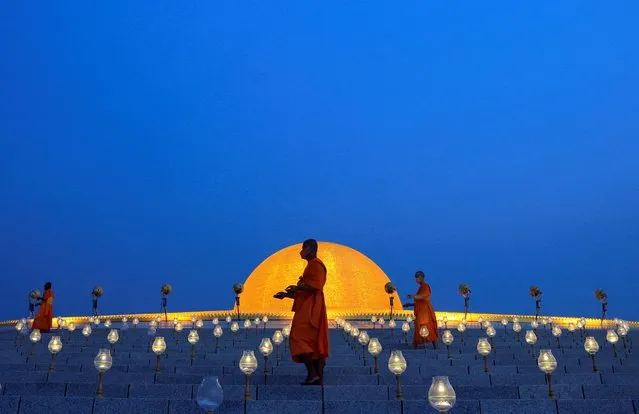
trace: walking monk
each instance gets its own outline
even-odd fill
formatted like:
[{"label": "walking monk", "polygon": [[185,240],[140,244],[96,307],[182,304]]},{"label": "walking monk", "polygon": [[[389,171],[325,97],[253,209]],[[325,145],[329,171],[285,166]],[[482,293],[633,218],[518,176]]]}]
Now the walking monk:
[{"label": "walking monk", "polygon": [[47,282],[44,287],[44,293],[42,297],[38,298],[40,301],[38,312],[32,323],[32,329],[38,329],[44,333],[49,332],[52,327],[53,313],[53,309],[52,305],[54,300],[55,295],[51,289],[51,282]]},{"label": "walking monk", "polygon": [[301,385],[323,385],[323,373],[326,359],[329,355],[328,321],[323,288],[326,282],[327,270],[324,264],[317,256],[318,245],[316,240],[311,239],[304,241],[300,253],[301,258],[308,262],[303,274],[296,285],[292,285],[286,288],[286,292],[279,292],[273,296],[279,299],[288,298],[294,299],[292,310],[294,313],[289,340],[293,362],[305,364],[307,371],[307,378]]},{"label": "walking monk", "polygon": [[[437,323],[435,312],[430,300],[431,296],[431,287],[425,281],[425,275],[423,271],[417,271],[415,274],[415,279],[419,286],[417,293],[414,295],[408,295],[408,299],[414,299],[414,313],[415,317],[413,345],[415,349],[419,343],[433,342],[433,348],[437,348],[436,342],[438,338]],[[425,326],[428,330],[428,334],[424,339],[420,333],[420,329]]]}]

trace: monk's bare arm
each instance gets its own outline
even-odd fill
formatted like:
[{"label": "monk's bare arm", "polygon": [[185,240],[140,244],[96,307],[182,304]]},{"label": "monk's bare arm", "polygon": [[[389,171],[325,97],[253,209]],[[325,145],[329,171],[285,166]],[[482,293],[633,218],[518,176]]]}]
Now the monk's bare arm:
[{"label": "monk's bare arm", "polygon": [[415,301],[419,301],[430,300],[430,295],[427,291],[426,293],[428,294],[421,293],[420,295],[420,293],[413,295],[408,295],[409,300],[410,299],[414,299]]},{"label": "monk's bare arm", "polygon": [[317,291],[317,289],[308,285],[304,284],[302,284],[297,286],[297,291],[307,291],[312,292]]},{"label": "monk's bare arm", "polygon": [[286,292],[288,296],[289,297],[294,298],[295,294],[298,292],[314,292],[318,290],[314,288],[300,283],[296,286],[290,286],[286,288]]},{"label": "monk's bare arm", "polygon": [[273,296],[277,299],[286,299],[284,298],[294,299],[294,294],[293,294],[286,292],[278,292]]}]

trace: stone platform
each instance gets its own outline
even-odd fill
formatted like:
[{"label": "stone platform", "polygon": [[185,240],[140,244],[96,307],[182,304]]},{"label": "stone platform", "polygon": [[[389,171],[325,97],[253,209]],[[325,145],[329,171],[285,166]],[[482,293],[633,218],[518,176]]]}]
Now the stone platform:
[{"label": "stone platform", "polygon": [[[257,348],[262,337],[272,337],[275,326],[249,330],[247,339],[244,330],[237,332],[236,340],[223,322],[224,334],[217,353],[210,320],[200,331],[200,341],[196,346],[196,358],[191,361],[191,346],[186,340],[188,329],[181,332],[178,343],[172,330],[160,329],[157,334],[166,337],[167,349],[161,360],[161,372],[155,373],[155,356],[149,349],[149,337],[144,326],[120,332],[120,342],[114,346],[113,366],[105,375],[104,397],[95,398],[98,375],[92,363],[99,348],[108,348],[106,329],[95,329],[86,342],[79,329],[72,334],[62,333],[63,349],[57,357],[55,371],[49,371],[51,358],[46,346],[52,334],[43,334],[41,342],[33,348],[26,337],[18,338],[14,330],[0,331],[0,413],[201,413],[194,399],[203,377],[218,375],[224,390],[224,403],[217,412],[221,414],[268,413],[288,414],[335,413],[377,413],[404,414],[437,412],[428,405],[427,395],[433,375],[447,375],[456,392],[457,402],[451,413],[533,413],[537,414],[598,413],[639,414],[639,357],[631,351],[633,332],[629,333],[627,350],[620,341],[615,359],[611,345],[605,342],[605,331],[591,330],[601,347],[596,357],[598,372],[593,372],[592,359],[585,353],[580,333],[563,332],[560,349],[549,330],[537,329],[539,340],[533,349],[550,348],[557,359],[558,367],[552,378],[556,396],[550,400],[544,374],[538,368],[527,344],[517,341],[513,331],[505,331],[499,326],[494,341],[495,351],[488,359],[489,373],[484,372],[484,361],[476,352],[477,338],[485,335],[482,330],[472,329],[466,331],[464,344],[456,330],[452,330],[455,338],[449,359],[445,346],[440,342],[438,350],[408,347],[400,330],[373,329],[365,323],[359,323],[360,329],[366,329],[370,337],[378,337],[384,349],[379,358],[379,375],[375,375],[370,354],[363,361],[361,345],[354,347],[340,330],[331,329],[331,355],[326,366],[324,387],[298,385],[305,377],[305,367],[293,363],[282,344],[279,362],[274,352],[269,359],[268,375],[264,375],[264,361]],[[237,364],[244,349],[253,349],[258,359],[258,368],[251,378],[251,400],[244,402],[245,379]],[[396,383],[387,366],[391,349],[401,349],[409,366],[401,378],[403,395],[401,400],[396,399]]]}]

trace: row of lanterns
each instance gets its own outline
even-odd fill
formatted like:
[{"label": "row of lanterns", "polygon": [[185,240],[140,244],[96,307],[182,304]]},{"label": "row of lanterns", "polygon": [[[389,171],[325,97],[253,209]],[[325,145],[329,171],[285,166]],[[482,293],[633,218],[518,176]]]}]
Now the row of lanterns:
[{"label": "row of lanterns", "polygon": [[[100,349],[94,360],[94,364],[99,374],[96,396],[103,396],[103,383],[105,373],[112,367],[113,361],[111,353],[112,350],[106,349]],[[265,376],[268,372],[267,365],[268,356],[273,352],[273,342],[276,346],[279,360],[279,346],[290,333],[290,326],[286,326],[282,331],[278,330],[273,334],[272,341],[268,338],[264,338],[259,347],[260,351],[265,358]],[[167,345],[163,336],[156,336],[153,341],[151,348],[156,356],[156,364],[155,371],[158,372],[161,370],[160,364],[161,356],[167,349]],[[57,354],[62,348],[59,336],[55,336],[50,339],[49,348],[53,355]],[[199,335],[197,330],[190,330],[188,337],[188,342],[194,347],[199,340]],[[214,335],[218,338],[222,336],[222,328],[217,324],[214,330]],[[251,374],[257,367],[257,362],[252,350],[250,352],[254,360],[254,366],[247,375]],[[111,330],[108,336],[110,335],[115,339],[117,334],[117,330]],[[242,368],[242,361],[240,361],[240,367],[245,374],[248,372],[246,368]],[[248,387],[248,376],[247,377],[247,398],[249,398]],[[39,330],[34,330],[36,336],[39,336]],[[194,348],[192,348],[192,359],[194,356]],[[152,325],[149,330],[155,329]],[[247,359],[243,355],[244,362]],[[111,335],[114,331],[116,335]],[[110,340],[109,343],[115,343]]]},{"label": "row of lanterns", "polygon": [[[448,411],[455,403],[455,393],[447,377],[434,377],[428,394],[431,405],[442,412]],[[378,374],[377,359],[382,350],[382,346],[377,338],[369,338],[366,331],[361,331],[343,319],[336,319],[337,326],[343,329],[345,333],[356,339],[375,358],[375,373]],[[113,347],[119,340],[118,329],[111,329],[107,337],[112,349],[100,349],[94,361],[94,365],[99,373],[97,396],[101,396],[104,373],[111,368]],[[279,346],[290,333],[290,326],[286,326],[282,331],[276,330],[272,339],[262,338],[259,349],[265,359],[264,374],[268,374],[268,358],[273,351],[273,344],[277,346],[279,360]],[[550,398],[555,394],[552,389],[551,376],[557,366],[557,362],[550,349],[542,349],[537,360],[539,369],[546,374]],[[400,350],[392,350],[389,358],[388,370],[396,376],[397,384],[397,398],[402,399],[400,377],[407,368],[406,362]],[[485,372],[488,372],[486,358],[494,350],[490,340],[496,335],[496,331],[489,321],[479,321],[486,330],[487,338],[478,338],[477,351],[485,359]],[[240,369],[247,377],[246,399],[250,398],[248,385],[249,377],[257,368],[257,362],[253,351],[244,351],[239,364]],[[614,346],[621,336],[625,338],[629,329],[629,323],[619,320],[616,330],[611,329],[606,332],[606,340]],[[584,342],[584,348],[592,358],[594,371],[596,372],[595,355],[599,350],[599,345],[594,337],[588,335]],[[155,337],[151,348],[157,356],[156,371],[160,371],[160,356],[166,351],[166,343],[163,337]],[[47,347],[52,355],[51,369],[55,369],[55,356],[62,350],[62,342],[60,336],[52,336]],[[525,340],[531,346],[533,357],[537,337],[534,330],[539,326],[534,320],[531,324],[532,329],[525,332]],[[199,340],[198,331],[194,329],[189,332],[188,341],[193,347]],[[443,341],[448,347],[454,339],[451,331],[446,329],[441,337]],[[29,336],[33,344],[41,340],[40,330],[34,329]],[[561,334],[561,328],[552,325],[551,333],[558,339]],[[519,333],[522,329],[516,317],[513,321],[513,331]],[[218,338],[222,336],[222,328],[217,324],[214,329],[214,335]],[[402,331],[406,332],[410,331],[410,317],[402,325]],[[91,325],[86,325],[82,331],[86,338],[91,334]],[[422,327],[419,334],[424,337],[428,336],[428,328]],[[153,321],[149,329],[154,335],[158,322]],[[463,322],[456,327],[462,334],[466,328]],[[586,322],[581,320],[575,325],[583,330]],[[236,322],[229,328],[236,333],[239,328]],[[175,332],[181,331],[181,323],[175,322]],[[194,321],[194,326],[199,328],[203,326],[202,321]],[[575,326],[571,323],[568,327],[569,331],[574,332]],[[72,332],[76,328],[69,323],[67,329]],[[24,327],[19,324],[15,326],[18,331],[22,331]],[[505,328],[508,324],[508,320],[501,320]],[[246,320],[245,327],[250,327],[250,321]],[[105,326],[110,326],[110,321],[105,321]],[[384,324],[377,318],[376,323]],[[389,326],[395,321],[391,319]]]},{"label": "row of lanterns", "polygon": [[[433,379],[428,395],[430,405],[442,412],[447,412],[452,408],[456,400],[456,395],[454,390],[447,377],[443,376],[432,377]],[[257,370],[259,364],[253,350],[245,350],[239,362],[239,367],[246,377],[245,400],[250,399],[250,381],[249,377]],[[402,399],[400,377],[407,368],[407,363],[401,351],[397,350],[392,350],[388,362],[388,368],[391,373],[396,376],[398,386],[397,389],[397,398]],[[363,346],[367,345],[368,351],[375,359],[375,373],[378,374],[377,359],[382,350],[382,346],[377,338],[368,338],[366,331],[361,331],[358,337]],[[267,364],[268,362],[268,356],[273,352],[273,346],[269,338],[263,338],[258,349],[265,359],[265,365],[264,372],[266,376],[268,372]],[[274,334],[273,341],[277,344],[275,336],[279,331]]]},{"label": "row of lanterns", "polygon": [[[428,392],[428,399],[431,406],[441,412],[448,412],[454,405],[456,401],[456,394],[447,376],[436,376],[432,378],[432,382]],[[379,374],[378,363],[378,358],[383,348],[378,338],[369,338],[368,333],[364,330],[360,330],[341,318],[337,318],[335,324],[347,334],[354,338],[362,345],[362,351],[366,347],[368,352],[374,357],[374,364],[375,374]],[[389,357],[388,364],[388,370],[396,377],[396,398],[401,400],[402,396],[401,383],[400,378],[407,368],[407,363],[401,351],[399,350],[392,350]],[[447,330],[441,339],[449,346],[453,340],[452,334]],[[406,333],[410,330],[410,323],[413,319],[409,317],[406,322],[402,322],[402,331]],[[428,336],[427,328],[423,327],[419,334],[423,336]],[[379,323],[383,327],[383,318],[374,320],[371,318],[372,323]],[[395,325],[395,321],[391,319],[388,326]],[[363,352],[364,360],[367,352]]]},{"label": "row of lanterns", "polygon": [[[369,338],[366,331],[361,331],[346,321],[338,318],[335,322],[337,326],[343,329],[346,335],[354,338],[364,347],[368,342],[368,350],[375,359],[375,374],[378,374],[377,357],[382,349],[377,338]],[[484,370],[488,372],[487,356],[495,350],[491,340],[497,333],[490,321],[480,321],[481,325],[485,328],[487,337],[478,339],[477,352],[484,358]],[[540,370],[546,374],[549,387],[549,397],[554,398],[554,391],[552,390],[551,375],[557,367],[557,362],[550,349],[541,349],[539,355],[537,363]],[[392,351],[389,361],[389,368],[397,377],[397,398],[401,398],[401,389],[398,376],[406,370],[406,363],[400,351]],[[625,338],[629,329],[629,324],[621,320],[616,320],[617,325],[616,330],[610,328],[606,333],[606,341],[611,344],[616,357],[616,344],[621,336]],[[595,361],[595,356],[599,349],[599,345],[593,336],[587,336],[584,341],[584,349],[592,357],[594,373],[598,370]],[[534,321],[530,324],[533,329],[525,331],[525,342],[531,346],[531,352],[534,357],[534,345],[537,341],[536,329],[539,325]],[[454,339],[451,330],[445,329],[442,335],[442,340],[448,347],[448,358],[450,358],[450,346]],[[555,325],[550,331],[558,339],[562,332],[560,327]],[[519,322],[516,317],[513,324],[513,330],[518,333],[522,330]],[[429,333],[427,327],[420,327],[420,336],[427,337]],[[410,321],[402,323],[402,329],[406,334],[410,329]],[[463,322],[458,325],[458,331],[463,334],[467,327]],[[579,320],[576,326],[583,330],[585,326],[585,320]],[[571,323],[567,330],[575,332],[575,326]],[[501,322],[505,327],[509,324],[505,318]]]}]

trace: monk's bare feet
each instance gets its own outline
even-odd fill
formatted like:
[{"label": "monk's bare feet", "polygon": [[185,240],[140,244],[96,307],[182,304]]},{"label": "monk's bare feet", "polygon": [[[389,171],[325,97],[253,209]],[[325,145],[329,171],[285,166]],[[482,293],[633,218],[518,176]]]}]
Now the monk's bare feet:
[{"label": "monk's bare feet", "polygon": [[321,385],[321,381],[319,376],[315,377],[306,379],[305,382],[301,383],[301,385]]}]

